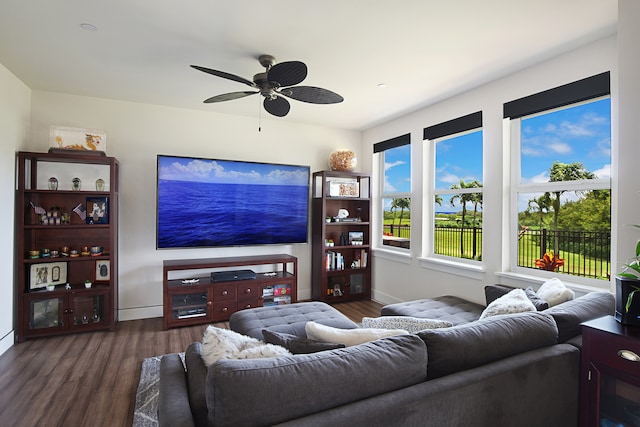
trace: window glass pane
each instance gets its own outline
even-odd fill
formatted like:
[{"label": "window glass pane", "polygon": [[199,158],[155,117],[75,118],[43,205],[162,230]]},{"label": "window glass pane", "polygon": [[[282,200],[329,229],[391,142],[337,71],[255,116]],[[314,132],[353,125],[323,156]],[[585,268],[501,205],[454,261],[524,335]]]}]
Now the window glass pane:
[{"label": "window glass pane", "polygon": [[384,177],[382,203],[383,219],[382,240],[384,245],[406,249],[410,248],[411,190],[411,156],[410,144],[382,151],[384,162]]},{"label": "window glass pane", "polygon": [[609,280],[611,272],[610,259],[611,204],[610,184],[596,184],[583,186],[578,190],[557,185],[559,181],[571,186],[570,181],[583,180],[610,179],[610,98],[605,98],[521,119],[520,183],[536,188],[532,190],[518,191],[517,266],[550,271],[581,277]]},{"label": "window glass pane", "polygon": [[476,181],[481,184],[483,175],[482,170],[483,157],[482,156],[482,131],[479,130],[474,132],[436,141],[435,149],[436,189],[444,189],[453,188],[454,184],[460,186],[461,181],[465,183]]},{"label": "window glass pane", "polygon": [[411,184],[410,180],[411,176],[410,169],[411,162],[410,151],[410,144],[383,151],[384,159],[384,179],[383,192],[385,195],[395,193],[410,193],[411,189]]},{"label": "window glass pane", "polygon": [[[482,227],[481,192],[473,194],[439,194],[435,196],[434,241],[433,249],[436,254],[469,259],[482,260]],[[458,206],[463,206],[460,202],[460,197],[465,198],[472,197],[480,202],[476,204],[471,201],[465,201],[465,207],[464,226],[462,216],[462,209],[446,210],[443,206],[451,206],[451,202]]]},{"label": "window glass pane", "polygon": [[[433,252],[436,254],[466,259],[481,260],[482,256],[482,170],[483,166],[482,147],[482,129],[468,133],[465,133],[439,140],[435,142],[435,187],[436,193],[434,202],[433,235]],[[465,190],[459,193],[455,190]]]},{"label": "window glass pane", "polygon": [[600,100],[523,119],[521,123],[521,180],[523,184],[554,181],[563,181],[581,179],[610,178],[610,151],[611,147],[610,134],[610,98]]},{"label": "window glass pane", "polygon": [[597,279],[609,280],[611,272],[610,259],[610,205],[611,195],[609,190],[594,190],[592,191],[567,191],[560,194],[560,204],[556,204],[557,210],[553,208],[557,195],[552,192],[544,193],[520,193],[518,215],[518,266],[532,268]]}]

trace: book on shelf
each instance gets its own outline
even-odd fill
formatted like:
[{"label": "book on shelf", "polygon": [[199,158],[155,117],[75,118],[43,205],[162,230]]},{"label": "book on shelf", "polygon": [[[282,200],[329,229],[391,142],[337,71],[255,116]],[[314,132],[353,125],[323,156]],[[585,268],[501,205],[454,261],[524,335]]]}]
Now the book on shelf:
[{"label": "book on shelf", "polygon": [[344,258],[343,254],[339,252],[330,251],[326,253],[326,270],[344,270]]}]

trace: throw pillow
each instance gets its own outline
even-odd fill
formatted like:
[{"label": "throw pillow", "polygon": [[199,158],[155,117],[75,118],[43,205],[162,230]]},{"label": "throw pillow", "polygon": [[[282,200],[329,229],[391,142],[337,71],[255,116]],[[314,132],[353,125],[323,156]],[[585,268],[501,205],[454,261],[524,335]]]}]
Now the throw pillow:
[{"label": "throw pillow", "polygon": [[344,348],[345,344],[339,344],[319,341],[290,334],[272,331],[263,328],[262,332],[265,342],[268,343],[281,346],[287,349],[294,354],[308,354],[327,350],[331,350],[339,348]]},{"label": "throw pillow", "polygon": [[534,305],[538,311],[542,311],[548,309],[549,307],[549,303],[543,299],[539,297],[530,285],[529,287],[525,289],[525,294]]},{"label": "throw pillow", "polygon": [[484,288],[486,303],[487,306],[494,301],[500,297],[510,292],[515,288],[510,286],[495,284],[497,285],[486,285]]},{"label": "throw pillow", "polygon": [[283,347],[265,343],[254,338],[243,335],[231,330],[208,326],[203,334],[202,345],[202,357],[204,362],[207,367],[221,359],[242,359],[263,358],[284,356],[292,354],[287,349]]},{"label": "throw pillow", "polygon": [[308,338],[321,341],[342,344],[348,347],[390,336],[408,334],[407,330],[395,329],[374,329],[376,328],[343,329],[335,328],[310,321],[305,326],[306,333]]},{"label": "throw pillow", "polygon": [[480,319],[501,314],[509,314],[532,311],[536,311],[536,307],[534,305],[527,297],[523,289],[517,288],[497,299],[487,306],[485,310],[481,313]]},{"label": "throw pillow", "polygon": [[408,331],[410,333],[415,333],[421,330],[427,329],[444,328],[454,326],[451,322],[442,320],[412,317],[408,316],[382,316],[377,318],[365,317],[362,318],[362,328],[369,328],[392,329],[400,329]]},{"label": "throw pillow", "polygon": [[548,302],[550,307],[574,299],[575,293],[564,285],[564,283],[557,278],[552,278],[543,283],[536,293],[541,298]]}]

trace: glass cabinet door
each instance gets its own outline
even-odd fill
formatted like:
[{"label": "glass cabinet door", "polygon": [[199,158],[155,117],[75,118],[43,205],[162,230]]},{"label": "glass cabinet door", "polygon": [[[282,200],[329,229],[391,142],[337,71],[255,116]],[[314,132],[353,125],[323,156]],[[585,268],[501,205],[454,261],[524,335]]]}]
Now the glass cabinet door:
[{"label": "glass cabinet door", "polygon": [[194,318],[199,317],[206,317],[208,314],[208,292],[204,290],[180,293],[171,295],[171,311],[172,319],[177,320]]},{"label": "glass cabinet door", "polygon": [[49,298],[45,298],[31,299],[27,300],[28,326],[30,330],[43,330],[51,328],[60,328],[64,327],[64,298],[60,297],[53,297]]},{"label": "glass cabinet door", "polygon": [[69,312],[73,315],[71,320],[74,327],[86,327],[104,324],[107,307],[106,306],[106,293],[101,293],[97,294],[93,293],[89,294],[78,293],[72,295],[72,308]]},{"label": "glass cabinet door", "polygon": [[599,415],[600,420],[599,425],[604,426],[640,426],[640,388],[630,383],[606,374],[602,373],[600,378]]}]

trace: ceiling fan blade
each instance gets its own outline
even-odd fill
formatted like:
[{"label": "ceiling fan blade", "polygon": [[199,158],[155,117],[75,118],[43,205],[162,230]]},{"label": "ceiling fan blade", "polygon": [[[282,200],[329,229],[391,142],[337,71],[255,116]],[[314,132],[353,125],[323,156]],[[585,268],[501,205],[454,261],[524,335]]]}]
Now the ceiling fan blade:
[{"label": "ceiling fan blade", "polygon": [[317,104],[330,104],[343,102],[344,98],[336,93],[326,89],[309,86],[296,86],[286,88],[279,91],[280,94],[299,101]]},{"label": "ceiling fan blade", "polygon": [[219,77],[231,80],[251,86],[251,87],[255,87],[255,84],[251,81],[239,76],[221,71],[211,69],[194,65],[191,65],[191,67],[197,70]]},{"label": "ceiling fan blade", "polygon": [[260,92],[244,91],[242,92],[237,92],[227,93],[219,95],[214,96],[203,101],[205,103],[213,103],[227,101],[236,99],[240,98],[259,93]]},{"label": "ceiling fan blade", "polygon": [[295,85],[303,81],[307,75],[307,68],[305,64],[299,61],[287,61],[289,62],[284,62],[273,65],[268,71],[267,76],[269,82],[274,83],[281,87]]},{"label": "ceiling fan blade", "polygon": [[265,98],[263,104],[266,111],[271,114],[278,117],[283,117],[287,115],[290,110],[290,106],[289,102],[285,99],[281,97],[276,97],[275,99]]}]

